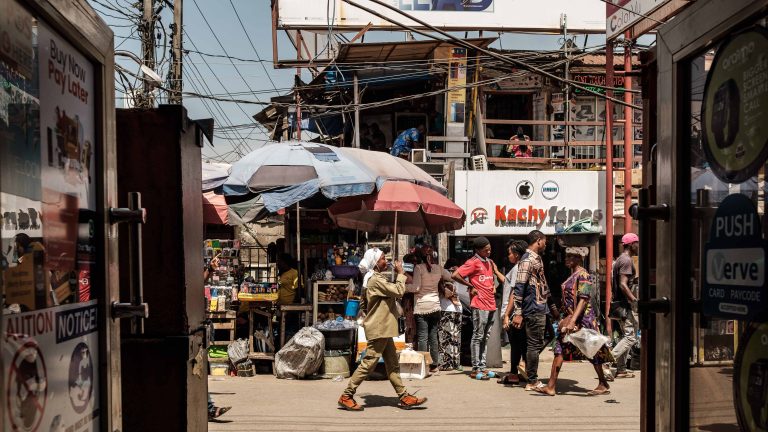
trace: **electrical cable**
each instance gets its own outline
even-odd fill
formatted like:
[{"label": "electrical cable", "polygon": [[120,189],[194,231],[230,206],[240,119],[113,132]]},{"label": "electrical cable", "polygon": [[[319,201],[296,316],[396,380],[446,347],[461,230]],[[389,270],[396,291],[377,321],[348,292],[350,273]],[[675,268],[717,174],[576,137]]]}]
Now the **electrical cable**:
[{"label": "electrical cable", "polygon": [[277,91],[277,87],[273,81],[271,76],[267,70],[250,36],[245,27],[237,10],[234,5],[233,1],[229,0],[230,5],[231,5],[233,10],[242,29],[245,34],[247,39],[264,71],[273,88]]}]

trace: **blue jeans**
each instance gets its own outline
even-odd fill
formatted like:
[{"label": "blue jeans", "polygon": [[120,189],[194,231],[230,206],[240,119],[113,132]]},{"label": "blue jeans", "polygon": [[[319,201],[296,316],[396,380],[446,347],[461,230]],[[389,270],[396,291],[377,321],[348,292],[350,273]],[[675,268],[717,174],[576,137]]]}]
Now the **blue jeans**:
[{"label": "blue jeans", "polygon": [[422,352],[429,351],[432,361],[428,366],[435,369],[439,363],[439,355],[438,332],[441,314],[440,310],[432,313],[423,315],[419,314],[415,314],[417,329],[417,349]]},{"label": "blue jeans", "polygon": [[487,342],[494,319],[494,315],[495,311],[488,311],[475,308],[471,308],[472,319],[473,323],[473,333],[470,346],[472,366],[473,370],[486,370]]}]

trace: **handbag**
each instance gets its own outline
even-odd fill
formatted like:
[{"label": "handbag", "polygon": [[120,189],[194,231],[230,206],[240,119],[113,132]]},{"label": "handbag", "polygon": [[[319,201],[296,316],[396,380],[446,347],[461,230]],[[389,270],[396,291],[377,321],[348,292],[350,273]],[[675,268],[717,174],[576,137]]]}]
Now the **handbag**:
[{"label": "handbag", "polygon": [[626,319],[628,315],[628,311],[623,303],[618,301],[611,301],[611,303],[608,318],[621,321]]}]

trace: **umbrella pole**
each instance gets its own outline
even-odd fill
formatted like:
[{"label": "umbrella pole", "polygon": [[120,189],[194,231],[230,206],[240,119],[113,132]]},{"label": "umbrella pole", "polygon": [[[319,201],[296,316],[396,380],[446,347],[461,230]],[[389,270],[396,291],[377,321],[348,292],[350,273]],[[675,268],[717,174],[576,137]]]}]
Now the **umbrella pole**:
[{"label": "umbrella pole", "polygon": [[[399,250],[398,231],[397,226],[398,228],[398,213],[399,212],[395,211],[394,221],[393,236],[393,244],[394,242],[393,249],[394,250],[393,257],[393,261],[397,261],[399,258]],[[396,273],[394,270],[392,273],[392,281],[394,281],[396,277]]]}]

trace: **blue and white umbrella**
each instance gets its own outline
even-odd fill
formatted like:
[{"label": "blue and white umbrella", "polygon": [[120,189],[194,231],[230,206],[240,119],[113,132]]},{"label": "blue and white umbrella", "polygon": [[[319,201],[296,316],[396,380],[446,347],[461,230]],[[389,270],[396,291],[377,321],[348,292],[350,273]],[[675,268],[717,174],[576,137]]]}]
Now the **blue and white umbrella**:
[{"label": "blue and white umbrella", "polygon": [[222,186],[227,179],[231,168],[231,164],[210,162],[202,162],[202,189],[204,192],[216,189]]},{"label": "blue and white umbrella", "polygon": [[266,209],[272,213],[319,194],[333,200],[349,196],[366,195],[373,192],[387,180],[404,180],[424,185],[445,194],[447,190],[428,174],[411,163],[384,153],[342,148],[322,144],[294,141],[270,144],[251,152],[233,165],[229,176],[220,189],[226,195],[244,195],[252,193],[261,195]]}]

